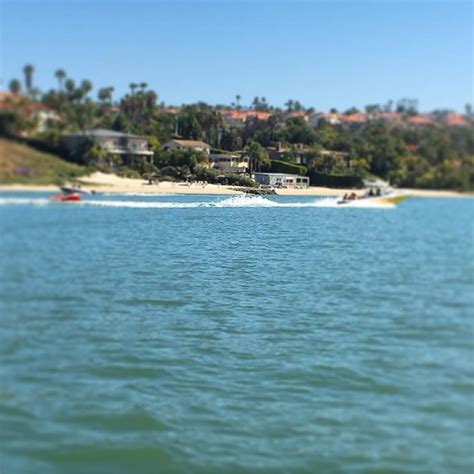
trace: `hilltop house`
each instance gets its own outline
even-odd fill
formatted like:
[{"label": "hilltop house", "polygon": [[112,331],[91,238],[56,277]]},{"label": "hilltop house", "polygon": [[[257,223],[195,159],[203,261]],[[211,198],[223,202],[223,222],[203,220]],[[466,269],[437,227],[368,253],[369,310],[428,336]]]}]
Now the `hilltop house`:
[{"label": "hilltop house", "polygon": [[310,117],[309,122],[311,125],[315,126],[319,126],[321,120],[322,121],[323,120],[329,124],[333,125],[337,125],[341,123],[340,116],[340,114],[336,113],[315,113]]},{"label": "hilltop house", "polygon": [[434,125],[434,121],[426,115],[413,115],[415,116],[410,116],[406,118],[406,122],[409,126],[414,127],[421,127],[430,126]]},{"label": "hilltop house", "polygon": [[466,127],[470,125],[469,120],[465,117],[461,115],[453,113],[449,113],[442,117],[441,121],[445,126],[449,126],[450,127],[455,126]]},{"label": "hilltop house", "polygon": [[341,160],[339,159],[347,160],[349,156],[348,152],[323,149],[316,150],[301,143],[293,144],[291,146],[283,147],[279,142],[277,147],[267,147],[266,149],[269,154],[271,160],[276,160],[289,161],[301,165],[307,165],[313,157],[317,154],[321,155],[323,157],[329,157],[335,160]]},{"label": "hilltop house", "polygon": [[74,153],[78,149],[86,144],[89,139],[94,145],[106,151],[109,158],[114,157],[121,157],[125,164],[131,164],[137,160],[146,160],[153,163],[153,152],[150,148],[148,141],[145,137],[110,130],[100,129],[94,129],[83,132],[64,134],[62,141],[63,145],[70,153]]},{"label": "hilltop house", "polygon": [[203,152],[208,156],[210,152],[210,146],[206,143],[202,141],[194,140],[172,139],[163,146],[163,149],[167,151],[180,150],[194,150],[199,152]]},{"label": "hilltop house", "polygon": [[228,110],[223,113],[224,122],[228,125],[233,126],[244,126],[248,119],[256,119],[262,121],[267,121],[271,114],[268,112],[264,112],[252,110]]},{"label": "hilltop house", "polygon": [[[56,112],[40,102],[33,101],[18,93],[4,92],[0,92],[0,112],[17,112],[24,118],[33,121],[33,132],[42,132],[46,130],[49,123],[59,121],[59,117]],[[23,134],[27,134],[25,131]]]}]

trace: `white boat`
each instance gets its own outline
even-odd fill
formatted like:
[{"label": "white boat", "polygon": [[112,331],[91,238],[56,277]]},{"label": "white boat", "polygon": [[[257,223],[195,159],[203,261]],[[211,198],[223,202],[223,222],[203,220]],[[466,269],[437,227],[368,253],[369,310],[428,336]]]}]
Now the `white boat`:
[{"label": "white boat", "polygon": [[363,195],[358,197],[353,191],[353,193],[344,195],[337,203],[339,205],[345,205],[353,203],[362,201],[366,202],[368,201],[381,204],[388,204],[395,205],[405,200],[409,196],[402,194],[396,193],[390,188],[379,188],[375,189],[371,188]]},{"label": "white boat", "polygon": [[83,194],[88,195],[93,194],[95,193],[84,189],[79,185],[73,185],[71,186],[60,186],[61,191],[66,194]]}]

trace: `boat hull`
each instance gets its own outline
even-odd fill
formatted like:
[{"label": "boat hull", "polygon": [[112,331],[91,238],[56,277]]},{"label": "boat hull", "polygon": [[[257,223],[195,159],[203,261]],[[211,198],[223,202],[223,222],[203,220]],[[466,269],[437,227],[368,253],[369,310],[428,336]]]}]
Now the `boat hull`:
[{"label": "boat hull", "polygon": [[366,197],[355,199],[343,199],[337,202],[338,205],[345,205],[350,204],[356,202],[371,202],[379,204],[396,205],[407,199],[408,195],[390,195],[386,196]]},{"label": "boat hull", "polygon": [[74,202],[81,201],[82,199],[81,195],[76,193],[72,193],[68,194],[59,194],[52,196],[50,200],[53,202]]}]

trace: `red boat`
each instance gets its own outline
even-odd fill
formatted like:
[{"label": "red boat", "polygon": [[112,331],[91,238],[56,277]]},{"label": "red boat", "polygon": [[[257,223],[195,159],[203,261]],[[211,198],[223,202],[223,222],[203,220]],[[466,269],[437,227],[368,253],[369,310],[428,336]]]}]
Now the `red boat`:
[{"label": "red boat", "polygon": [[70,193],[66,194],[57,194],[51,197],[50,200],[54,202],[72,202],[81,201],[82,199],[81,195],[77,193]]}]

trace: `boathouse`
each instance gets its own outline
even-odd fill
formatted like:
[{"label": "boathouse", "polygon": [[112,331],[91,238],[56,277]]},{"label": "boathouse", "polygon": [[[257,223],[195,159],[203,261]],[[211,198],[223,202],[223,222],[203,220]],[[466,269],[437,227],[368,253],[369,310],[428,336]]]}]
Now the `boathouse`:
[{"label": "boathouse", "polygon": [[290,188],[305,189],[309,187],[309,177],[302,176],[290,174],[280,173],[275,173],[255,172],[253,176],[256,182],[261,185],[270,186],[277,188]]}]

